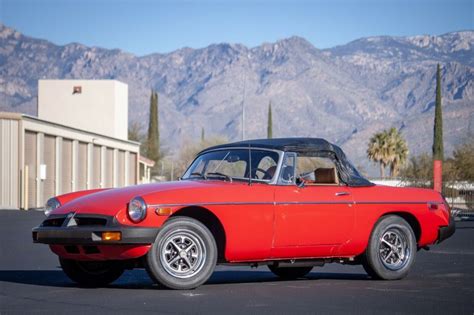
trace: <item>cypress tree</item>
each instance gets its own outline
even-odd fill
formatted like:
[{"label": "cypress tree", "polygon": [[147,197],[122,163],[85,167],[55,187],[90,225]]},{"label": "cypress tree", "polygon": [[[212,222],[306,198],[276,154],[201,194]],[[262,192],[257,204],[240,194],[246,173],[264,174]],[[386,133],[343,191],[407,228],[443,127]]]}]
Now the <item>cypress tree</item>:
[{"label": "cypress tree", "polygon": [[152,90],[150,100],[150,110],[148,132],[146,151],[147,157],[157,163],[159,159],[160,155],[159,148],[160,150],[159,137],[159,124],[158,101],[158,94]]},{"label": "cypress tree", "polygon": [[434,129],[433,152],[433,160],[444,160],[443,137],[442,114],[441,91],[441,73],[440,66],[438,63],[437,67],[436,82],[436,95],[435,108]]},{"label": "cypress tree", "polygon": [[205,131],[203,126],[201,129],[201,142],[204,142],[205,140]]},{"label": "cypress tree", "polygon": [[156,119],[156,140],[157,156],[157,160],[161,158],[160,147],[160,141],[159,122],[159,99],[158,94],[159,93],[155,92],[156,111],[157,118]]},{"label": "cypress tree", "polygon": [[268,115],[267,132],[267,138],[270,139],[273,137],[272,132],[272,113],[271,102],[269,102],[268,111]]}]

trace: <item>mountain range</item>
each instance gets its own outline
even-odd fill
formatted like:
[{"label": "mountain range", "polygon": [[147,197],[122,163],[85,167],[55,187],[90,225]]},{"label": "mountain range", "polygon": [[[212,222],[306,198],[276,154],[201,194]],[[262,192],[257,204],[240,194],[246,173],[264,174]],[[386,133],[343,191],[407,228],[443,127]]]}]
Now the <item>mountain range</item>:
[{"label": "mountain range", "polygon": [[138,56],[116,49],[107,49],[74,43],[61,46],[45,40],[28,37],[9,27],[0,24],[0,110],[36,114],[38,79],[117,79],[129,85],[129,121],[139,123],[144,131],[148,122],[150,90],[154,89],[159,92],[160,131],[162,142],[169,152],[176,152],[183,143],[199,141],[202,127],[207,137],[224,135],[230,140],[240,140],[242,136],[242,107],[245,107],[245,138],[266,137],[268,103],[272,104],[274,137],[299,136],[321,137],[341,145],[353,162],[375,176],[375,169],[366,157],[367,142],[373,133],[391,127],[399,128],[409,144],[410,155],[431,151],[434,110],[436,67],[438,63],[442,66],[442,87],[445,149],[447,156],[459,144],[474,136],[474,30],[454,32],[438,36],[425,35],[405,37],[380,36],[363,38],[329,49],[318,49],[303,38],[296,36],[251,48],[238,44],[219,43],[201,49],[183,48],[169,53]]}]

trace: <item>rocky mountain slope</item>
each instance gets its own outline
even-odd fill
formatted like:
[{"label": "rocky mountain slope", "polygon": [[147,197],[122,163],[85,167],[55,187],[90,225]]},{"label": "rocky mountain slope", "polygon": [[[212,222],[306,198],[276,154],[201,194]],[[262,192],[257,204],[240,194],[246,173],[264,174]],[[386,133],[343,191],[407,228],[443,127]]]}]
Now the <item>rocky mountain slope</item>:
[{"label": "rocky mountain slope", "polygon": [[446,153],[450,153],[454,146],[474,134],[474,31],[456,32],[438,36],[391,37],[387,36],[364,38],[331,49],[319,50],[303,38],[293,37],[251,48],[236,44],[216,44],[200,49],[185,48],[166,54],[137,56],[121,51],[86,46],[76,43],[60,46],[47,41],[28,37],[4,25],[0,25],[0,110],[36,114],[37,79],[116,79],[129,84],[129,118],[146,126],[151,88],[159,91],[160,117],[160,129],[163,143],[172,151],[185,141],[198,140],[203,126],[207,136],[224,135],[232,141],[242,137],[242,101],[245,106],[245,137],[249,138],[266,137],[267,105],[271,101],[273,110],[274,136],[304,136],[323,137],[342,146],[354,162],[368,170],[373,168],[364,156],[368,140],[375,131],[394,126],[401,129],[408,141],[411,153],[430,151],[432,139],[436,63],[443,65],[443,101]]}]

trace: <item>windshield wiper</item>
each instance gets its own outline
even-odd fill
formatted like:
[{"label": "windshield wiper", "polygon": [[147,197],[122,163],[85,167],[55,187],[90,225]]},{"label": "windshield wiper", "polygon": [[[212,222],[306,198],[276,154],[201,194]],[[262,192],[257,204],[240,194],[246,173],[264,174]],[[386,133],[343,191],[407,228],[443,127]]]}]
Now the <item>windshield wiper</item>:
[{"label": "windshield wiper", "polygon": [[207,176],[215,176],[224,177],[224,178],[229,180],[229,182],[232,182],[233,180],[231,176],[218,172],[211,172],[207,173]]},{"label": "windshield wiper", "polygon": [[205,174],[198,172],[194,172],[190,174],[190,178],[192,176],[196,176],[204,179],[207,180],[207,176]]}]

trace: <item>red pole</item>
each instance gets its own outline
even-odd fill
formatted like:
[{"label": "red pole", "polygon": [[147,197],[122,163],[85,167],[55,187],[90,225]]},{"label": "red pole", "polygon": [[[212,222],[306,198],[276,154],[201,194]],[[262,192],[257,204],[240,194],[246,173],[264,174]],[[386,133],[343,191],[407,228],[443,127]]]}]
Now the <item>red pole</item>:
[{"label": "red pole", "polygon": [[442,161],[440,160],[434,160],[433,163],[433,189],[441,193],[442,191]]}]

